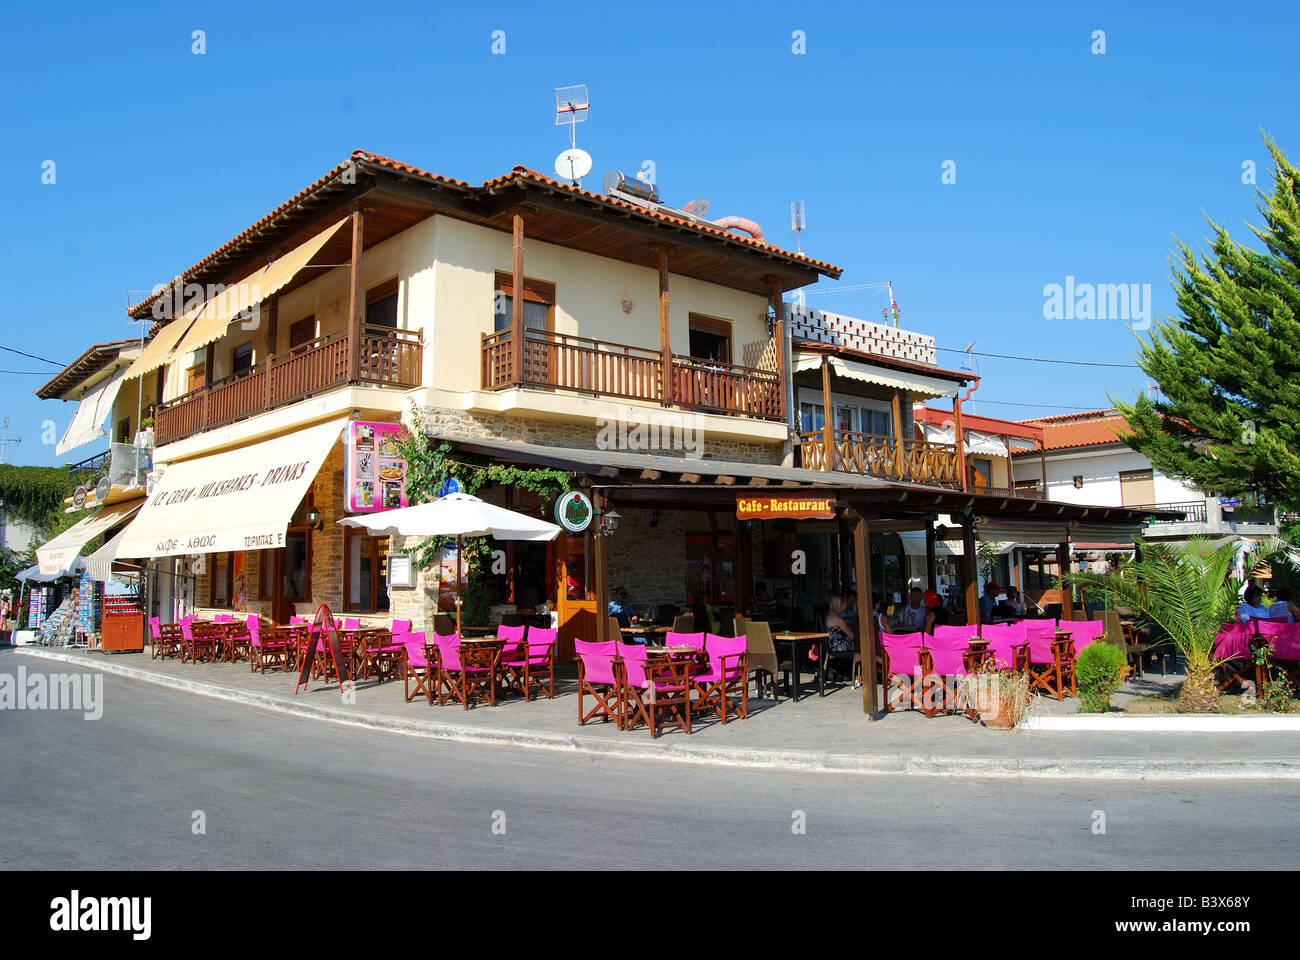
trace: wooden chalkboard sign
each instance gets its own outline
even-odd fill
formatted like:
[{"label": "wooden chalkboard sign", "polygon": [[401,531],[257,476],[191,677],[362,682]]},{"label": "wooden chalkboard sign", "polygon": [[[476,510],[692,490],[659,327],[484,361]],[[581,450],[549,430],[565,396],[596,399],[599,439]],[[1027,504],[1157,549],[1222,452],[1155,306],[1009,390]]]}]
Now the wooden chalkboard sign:
[{"label": "wooden chalkboard sign", "polygon": [[302,657],[298,682],[295,690],[295,694],[308,684],[318,644],[321,638],[325,639],[333,661],[340,690],[342,693],[344,680],[350,681],[350,673],[346,668],[347,661],[343,658],[339,628],[327,605],[323,604],[319,607],[309,631],[308,642]]}]

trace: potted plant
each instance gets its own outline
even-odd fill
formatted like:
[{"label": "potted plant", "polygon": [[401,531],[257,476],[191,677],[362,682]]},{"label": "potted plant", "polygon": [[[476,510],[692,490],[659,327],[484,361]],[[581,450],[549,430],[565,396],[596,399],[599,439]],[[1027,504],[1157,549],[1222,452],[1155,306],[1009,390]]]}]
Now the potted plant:
[{"label": "potted plant", "polygon": [[1029,682],[1026,673],[997,667],[992,656],[985,658],[970,674],[963,678],[959,692],[960,698],[985,726],[997,729],[1011,729],[1027,716],[1030,704]]},{"label": "potted plant", "polygon": [[1236,569],[1253,570],[1265,559],[1276,558],[1295,566],[1296,547],[1279,538],[1262,538],[1239,558],[1237,541],[1228,541],[1216,547],[1205,537],[1194,537],[1183,543],[1149,543],[1138,540],[1140,558],[1128,561],[1120,573],[1071,572],[1062,577],[1066,583],[1092,586],[1104,590],[1113,603],[1133,608],[1146,623],[1161,628],[1185,659],[1187,677],[1178,695],[1177,710],[1184,713],[1210,713],[1218,710],[1219,694],[1214,672],[1219,663],[1214,656],[1215,640],[1221,627],[1235,619],[1243,583],[1235,574]]},{"label": "potted plant", "polygon": [[1081,702],[1080,713],[1104,713],[1109,711],[1111,696],[1118,690],[1129,670],[1124,650],[1116,644],[1105,642],[1093,642],[1083,649],[1076,658],[1076,673],[1078,694]]}]

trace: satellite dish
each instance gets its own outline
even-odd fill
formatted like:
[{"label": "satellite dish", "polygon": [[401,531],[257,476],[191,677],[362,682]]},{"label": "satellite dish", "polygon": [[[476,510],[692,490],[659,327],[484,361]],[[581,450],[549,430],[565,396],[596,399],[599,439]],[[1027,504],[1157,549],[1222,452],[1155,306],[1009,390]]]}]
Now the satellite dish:
[{"label": "satellite dish", "polygon": [[584,150],[575,147],[564,151],[557,158],[555,162],[555,171],[560,178],[576,183],[591,171],[593,163],[591,156]]}]

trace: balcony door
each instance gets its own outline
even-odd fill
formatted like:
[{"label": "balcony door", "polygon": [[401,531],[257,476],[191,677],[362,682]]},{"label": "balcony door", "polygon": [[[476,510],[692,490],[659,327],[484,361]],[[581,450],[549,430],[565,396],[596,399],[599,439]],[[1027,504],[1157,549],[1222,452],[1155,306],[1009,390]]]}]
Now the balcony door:
[{"label": "balcony door", "polygon": [[[555,284],[531,278],[524,278],[523,292],[523,315],[525,330],[547,333],[554,331]],[[550,337],[526,337],[524,347],[524,371],[523,382],[535,385],[554,383],[555,372],[560,367],[553,355],[557,346]],[[513,275],[498,271],[495,275],[494,318],[494,332],[510,332],[513,321]],[[581,384],[566,384],[566,386],[581,386]]]}]

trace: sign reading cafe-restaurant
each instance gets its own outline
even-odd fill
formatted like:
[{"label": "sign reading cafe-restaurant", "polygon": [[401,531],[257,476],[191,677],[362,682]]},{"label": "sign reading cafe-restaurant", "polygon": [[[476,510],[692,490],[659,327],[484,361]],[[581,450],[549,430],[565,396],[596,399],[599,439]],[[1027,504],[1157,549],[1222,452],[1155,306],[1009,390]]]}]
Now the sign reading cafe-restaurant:
[{"label": "sign reading cafe-restaurant", "polygon": [[737,518],[741,520],[752,519],[834,519],[836,501],[828,496],[737,495]]}]

